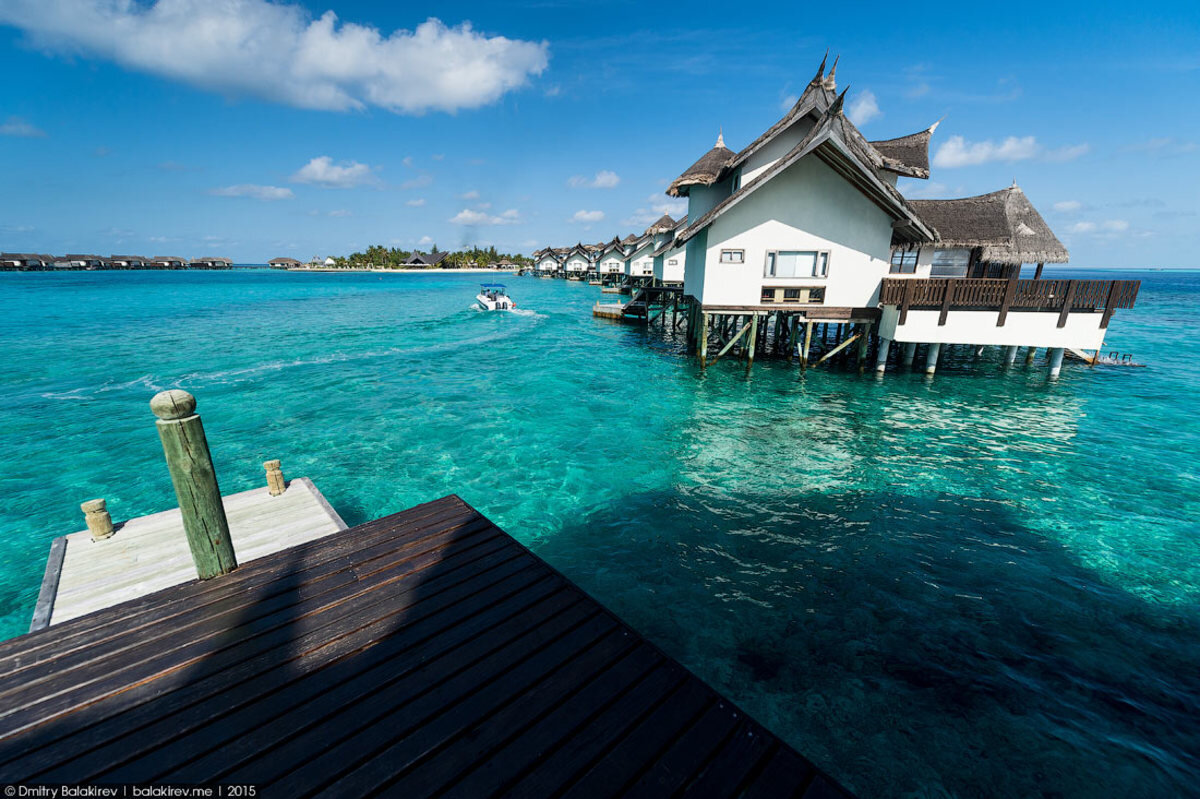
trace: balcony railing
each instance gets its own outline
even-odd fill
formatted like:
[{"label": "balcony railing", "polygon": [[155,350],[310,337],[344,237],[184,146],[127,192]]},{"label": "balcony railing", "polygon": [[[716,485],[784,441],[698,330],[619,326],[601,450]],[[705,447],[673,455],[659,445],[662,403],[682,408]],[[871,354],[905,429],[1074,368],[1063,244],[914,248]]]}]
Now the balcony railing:
[{"label": "balcony railing", "polygon": [[1125,280],[1015,280],[972,278],[884,278],[880,304],[900,307],[899,324],[905,324],[909,309],[940,309],[939,325],[945,325],[950,310],[987,310],[999,312],[997,326],[1004,326],[1009,311],[1059,312],[1058,327],[1065,327],[1070,311],[1103,311],[1100,327],[1106,329],[1115,309],[1134,307],[1141,281]]}]

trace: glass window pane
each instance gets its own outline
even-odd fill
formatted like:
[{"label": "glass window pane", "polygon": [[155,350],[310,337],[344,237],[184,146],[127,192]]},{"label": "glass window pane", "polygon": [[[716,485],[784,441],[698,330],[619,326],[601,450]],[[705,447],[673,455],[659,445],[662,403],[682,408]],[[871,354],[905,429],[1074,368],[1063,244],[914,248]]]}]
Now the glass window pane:
[{"label": "glass window pane", "polygon": [[931,276],[938,277],[961,277],[966,276],[971,251],[964,249],[956,249],[954,250],[935,250],[932,261]]}]

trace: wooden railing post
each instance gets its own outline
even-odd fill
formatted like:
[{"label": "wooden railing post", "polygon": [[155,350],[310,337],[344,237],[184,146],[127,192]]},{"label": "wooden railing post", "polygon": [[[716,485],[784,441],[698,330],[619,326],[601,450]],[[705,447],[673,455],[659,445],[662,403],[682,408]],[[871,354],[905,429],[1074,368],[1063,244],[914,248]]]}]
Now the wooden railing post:
[{"label": "wooden railing post", "polygon": [[1068,317],[1073,305],[1076,288],[1076,280],[1068,280],[1067,285],[1066,293],[1063,299],[1063,304],[1057,324],[1057,328],[1062,328],[1066,325]]},{"label": "wooden railing post", "polygon": [[898,323],[902,325],[906,323],[911,302],[911,298],[913,283],[913,279],[906,280],[903,288]]},{"label": "wooden railing post", "polygon": [[944,288],[944,292],[938,324],[940,326],[946,325],[948,315],[956,285],[956,280],[952,278],[945,281]]},{"label": "wooden railing post", "polygon": [[997,327],[1004,327],[1009,310],[1016,295],[1017,287],[1017,280],[1015,277],[1007,282],[1003,298],[997,321]]},{"label": "wooden railing post", "polygon": [[156,394],[149,404],[158,420],[156,424],[177,498],[189,547],[200,579],[207,579],[228,573],[238,568],[220,492],[200,417],[195,413],[196,401],[192,395],[182,390],[170,390]]}]

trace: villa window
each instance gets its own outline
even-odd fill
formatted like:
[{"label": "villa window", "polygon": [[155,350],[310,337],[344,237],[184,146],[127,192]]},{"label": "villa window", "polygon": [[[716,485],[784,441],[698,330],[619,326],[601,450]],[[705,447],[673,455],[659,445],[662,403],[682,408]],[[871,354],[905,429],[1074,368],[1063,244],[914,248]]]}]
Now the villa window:
[{"label": "villa window", "polygon": [[768,251],[763,276],[770,277],[790,278],[815,277],[822,278],[828,276],[829,251]]},{"label": "villa window", "polygon": [[744,250],[725,249],[720,252],[720,262],[730,264],[740,264],[744,262]]},{"label": "villa window", "polygon": [[947,249],[945,250],[935,250],[932,260],[931,277],[966,277],[970,262],[970,250],[964,249]]},{"label": "villa window", "polygon": [[893,251],[891,261],[890,273],[895,274],[915,274],[918,255],[919,250],[904,250],[898,249]]},{"label": "villa window", "polygon": [[678,260],[676,259],[672,259],[668,260],[667,264],[671,266],[674,266],[678,264]]}]

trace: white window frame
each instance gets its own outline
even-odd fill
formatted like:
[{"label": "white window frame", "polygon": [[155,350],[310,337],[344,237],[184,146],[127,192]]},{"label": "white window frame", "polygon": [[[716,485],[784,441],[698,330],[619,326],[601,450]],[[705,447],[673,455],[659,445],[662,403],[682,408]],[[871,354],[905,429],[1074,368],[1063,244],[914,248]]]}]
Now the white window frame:
[{"label": "white window frame", "polygon": [[[720,252],[720,263],[725,264],[740,265],[745,263],[745,249],[722,249]],[[736,255],[736,260],[734,259]]]},{"label": "white window frame", "polygon": [[[831,259],[831,250],[789,250],[775,249],[766,251],[764,261],[763,278],[786,280],[795,279],[807,280],[812,279],[827,279],[829,270],[829,263]],[[814,254],[812,273],[805,275],[780,276],[771,273],[779,253],[789,253],[806,254],[810,253]]]},{"label": "white window frame", "polygon": [[678,259],[670,259],[667,261],[667,265],[672,266],[674,266],[678,264]]}]

